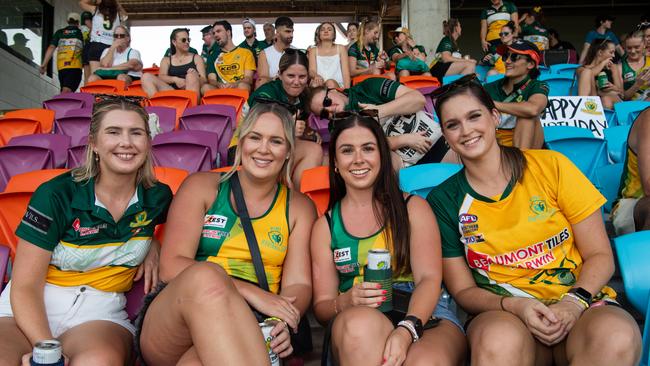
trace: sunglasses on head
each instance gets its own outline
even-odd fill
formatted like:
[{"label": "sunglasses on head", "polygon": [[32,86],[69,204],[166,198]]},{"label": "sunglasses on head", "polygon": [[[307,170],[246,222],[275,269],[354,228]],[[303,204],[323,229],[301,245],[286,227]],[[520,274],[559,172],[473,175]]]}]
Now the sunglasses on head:
[{"label": "sunglasses on head", "polygon": [[344,111],[331,114],[333,115],[329,118],[330,122],[328,124],[328,131],[332,134],[334,127],[335,123],[338,121],[344,120],[354,116],[370,118],[374,119],[378,123],[380,123],[379,118],[378,110],[374,109],[364,109],[366,110],[354,111]]},{"label": "sunglasses on head", "polygon": [[509,52],[506,52],[502,57],[503,61],[505,62],[509,60],[514,63],[521,59],[528,60],[528,56],[521,54]]},{"label": "sunglasses on head", "polygon": [[118,39],[122,39],[127,37],[128,35],[123,33],[119,34],[118,33],[114,33],[113,38]]},{"label": "sunglasses on head", "polygon": [[649,28],[650,28],[650,22],[642,22],[637,25],[636,30],[645,30]]},{"label": "sunglasses on head", "polygon": [[500,32],[499,35],[500,36],[502,37],[507,36],[511,34],[511,32]]},{"label": "sunglasses on head", "polygon": [[469,74],[462,77],[451,83],[442,86],[436,89],[429,94],[432,99],[436,99],[440,97],[457,88],[466,86],[472,83],[477,83],[478,85],[478,80],[476,74]]},{"label": "sunglasses on head", "polygon": [[259,96],[255,97],[255,102],[265,104],[275,104],[285,108],[295,117],[298,112],[298,107],[295,105],[288,103],[275,99]]}]

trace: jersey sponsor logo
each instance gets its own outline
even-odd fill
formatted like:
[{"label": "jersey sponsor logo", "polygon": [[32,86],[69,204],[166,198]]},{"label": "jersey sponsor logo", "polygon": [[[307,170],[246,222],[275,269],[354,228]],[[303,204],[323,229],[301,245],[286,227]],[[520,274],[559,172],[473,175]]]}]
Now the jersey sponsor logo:
[{"label": "jersey sponsor logo", "polygon": [[337,263],[349,261],[352,259],[351,256],[351,249],[352,248],[348,247],[347,248],[335,249],[333,255],[334,253],[334,262]]},{"label": "jersey sponsor logo", "polygon": [[220,240],[220,239],[225,238],[229,236],[229,233],[224,231],[219,230],[215,230],[205,229],[203,230],[202,231],[202,237]]},{"label": "jersey sponsor logo", "polygon": [[143,211],[135,215],[134,220],[133,222],[129,223],[129,226],[133,228],[135,227],[139,227],[146,226],[150,224],[152,220],[147,220],[147,211]]},{"label": "jersey sponsor logo", "polygon": [[77,218],[73,221],[72,225],[72,229],[73,228],[75,232],[78,232],[80,237],[82,237],[99,233],[100,228],[101,229],[106,229],[108,224],[104,223],[100,224],[93,227],[82,227],[79,218]]},{"label": "jersey sponsor logo", "polygon": [[530,198],[529,208],[533,215],[528,217],[528,222],[540,221],[544,221],[553,215],[558,210],[555,208],[549,208],[546,201],[542,198],[538,196],[534,196]]},{"label": "jersey sponsor logo", "polygon": [[228,219],[226,216],[218,215],[205,215],[204,218],[204,226],[210,227],[225,228],[227,223]]},{"label": "jersey sponsor logo", "polygon": [[357,263],[351,263],[353,264],[340,265],[336,265],[336,268],[338,272],[343,273],[353,273],[357,271],[359,267],[359,264]]},{"label": "jersey sponsor logo", "polygon": [[282,235],[279,231],[275,230],[270,230],[272,231],[269,231],[267,235],[268,235],[269,239],[277,245],[281,245],[279,244],[283,241],[283,237]]},{"label": "jersey sponsor logo", "polygon": [[388,97],[391,86],[393,85],[394,81],[386,79],[382,82],[382,84],[380,90],[380,95],[384,97]]},{"label": "jersey sponsor logo", "polygon": [[464,214],[466,213],[459,215],[459,222],[462,224],[470,224],[475,223],[478,221],[478,217],[476,215],[470,214]]},{"label": "jersey sponsor logo", "polygon": [[475,235],[465,236],[461,237],[461,242],[466,245],[484,242],[485,241],[484,237],[482,233],[476,233]]},{"label": "jersey sponsor logo", "polygon": [[52,222],[52,218],[40,212],[33,207],[29,205],[21,221],[27,225],[40,232],[44,234],[47,233]]},{"label": "jersey sponsor logo", "polygon": [[467,225],[462,225],[462,232],[463,234],[467,234],[472,233],[478,230],[478,224],[465,224]]}]

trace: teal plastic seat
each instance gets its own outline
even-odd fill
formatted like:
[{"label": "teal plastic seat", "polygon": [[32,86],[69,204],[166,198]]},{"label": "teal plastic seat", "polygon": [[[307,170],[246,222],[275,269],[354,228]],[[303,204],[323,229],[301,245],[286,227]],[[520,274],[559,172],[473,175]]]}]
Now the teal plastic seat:
[{"label": "teal plastic seat", "polygon": [[573,78],[575,74],[575,71],[581,66],[578,64],[571,64],[565,63],[563,64],[556,64],[552,65],[549,67],[552,74],[557,74],[567,76]]},{"label": "teal plastic seat", "polygon": [[596,185],[600,192],[608,200],[603,207],[606,213],[610,213],[614,202],[617,199],[620,186],[621,177],[623,173],[624,165],[623,163],[618,163],[597,167],[595,172],[597,183]]},{"label": "teal plastic seat", "polygon": [[433,188],[443,182],[462,169],[462,165],[449,163],[429,163],[400,169],[399,174],[400,187],[402,191],[420,196],[425,198]]},{"label": "teal plastic seat", "polygon": [[588,138],[593,137],[593,133],[588,129],[578,127],[570,126],[547,126],[543,127],[544,135],[545,142],[554,141],[566,138],[579,137],[584,137]]},{"label": "teal plastic seat", "polygon": [[452,75],[447,75],[443,77],[442,84],[445,85],[449,84],[459,79],[465,75],[458,74],[454,74]]},{"label": "teal plastic seat", "polygon": [[571,137],[547,142],[547,147],[552,150],[557,151],[567,156],[592,183],[596,184],[595,175],[596,168],[608,164],[605,140],[593,137]]},{"label": "teal plastic seat", "polygon": [[573,77],[565,75],[548,73],[540,75],[539,80],[544,81],[549,85],[549,96],[571,96],[571,88],[573,84]]},{"label": "teal plastic seat", "polygon": [[650,106],[650,101],[627,101],[614,104],[614,110],[617,117],[617,121],[618,125],[631,125],[639,114],[642,111]]},{"label": "teal plastic seat", "polygon": [[631,126],[632,125],[625,125],[623,126],[616,126],[607,128],[603,130],[606,142],[607,142],[607,150],[608,156],[611,161],[615,163],[620,163],[624,161],[626,152],[627,144],[627,139]]}]

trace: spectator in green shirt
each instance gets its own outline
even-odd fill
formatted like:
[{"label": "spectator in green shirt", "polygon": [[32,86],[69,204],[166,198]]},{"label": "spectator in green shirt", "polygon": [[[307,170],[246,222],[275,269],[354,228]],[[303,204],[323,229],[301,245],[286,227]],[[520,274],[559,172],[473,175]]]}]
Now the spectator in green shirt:
[{"label": "spectator in green shirt", "polygon": [[431,75],[437,78],[441,81],[445,75],[451,75],[458,74],[465,75],[474,73],[477,61],[470,58],[463,58],[458,47],[457,41],[461,34],[462,30],[459,19],[452,18],[443,22],[443,30],[444,36],[440,42],[436,50],[436,61],[431,67],[430,71]]},{"label": "spectator in green shirt", "polygon": [[[362,22],[358,34],[358,39],[348,50],[348,54],[350,70],[350,76],[353,78],[362,75],[379,75],[383,73],[387,67],[386,63],[387,55],[379,50],[377,43],[379,39],[379,35],[380,27],[378,23],[373,21]],[[394,73],[387,73],[388,76],[395,80]]]}]

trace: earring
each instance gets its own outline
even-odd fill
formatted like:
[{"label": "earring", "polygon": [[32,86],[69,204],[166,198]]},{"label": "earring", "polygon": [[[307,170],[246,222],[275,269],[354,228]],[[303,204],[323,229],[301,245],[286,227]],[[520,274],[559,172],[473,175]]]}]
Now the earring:
[{"label": "earring", "polygon": [[97,153],[95,152],[93,152],[95,157],[95,162],[99,162],[99,157]]},{"label": "earring", "polygon": [[336,167],[335,166],[334,171],[336,174],[339,174],[338,168]]},{"label": "earring", "polygon": [[446,139],[444,139],[444,143],[447,148],[449,148],[449,145]]}]

